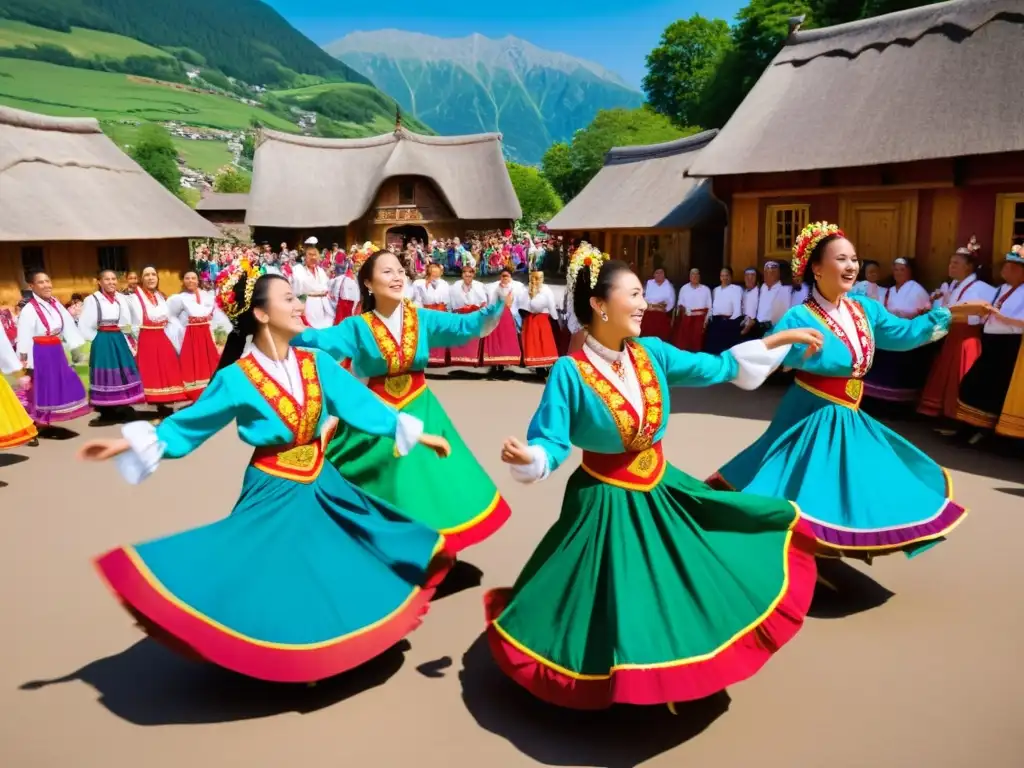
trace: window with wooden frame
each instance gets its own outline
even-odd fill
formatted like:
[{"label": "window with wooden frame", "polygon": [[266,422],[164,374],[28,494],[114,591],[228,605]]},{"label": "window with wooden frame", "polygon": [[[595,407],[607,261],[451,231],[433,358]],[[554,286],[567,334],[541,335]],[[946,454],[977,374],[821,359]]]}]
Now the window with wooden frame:
[{"label": "window with wooden frame", "polygon": [[107,246],[99,246],[97,249],[99,270],[111,270],[120,275],[128,271],[127,247],[120,245],[109,245]]},{"label": "window with wooden frame", "polygon": [[998,257],[1015,245],[1024,245],[1024,192],[1013,194],[1000,194],[996,196],[996,206],[995,229],[993,240],[993,252]]},{"label": "window with wooden frame", "polygon": [[28,282],[33,274],[45,270],[44,249],[40,246],[23,246],[21,249],[21,264],[25,281]]},{"label": "window with wooden frame", "polygon": [[765,214],[765,230],[764,247],[766,259],[777,258],[789,256],[796,238],[809,221],[810,204],[790,204],[788,205],[768,205]]},{"label": "window with wooden frame", "polygon": [[400,181],[398,185],[398,193],[399,205],[415,205],[415,183],[412,181]]}]

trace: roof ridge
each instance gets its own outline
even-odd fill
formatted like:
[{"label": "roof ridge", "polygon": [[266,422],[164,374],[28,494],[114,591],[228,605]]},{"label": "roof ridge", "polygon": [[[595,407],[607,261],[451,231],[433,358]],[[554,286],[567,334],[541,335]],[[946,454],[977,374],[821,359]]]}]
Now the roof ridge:
[{"label": "roof ridge", "polygon": [[41,130],[80,134],[97,133],[102,133],[98,120],[94,118],[59,117],[49,116],[5,106],[0,106],[0,125],[6,125],[33,130]]},{"label": "roof ridge", "polygon": [[712,141],[718,133],[718,129],[710,129],[696,134],[654,144],[614,147],[606,153],[605,165],[621,162],[631,162],[677,155],[689,151],[694,151],[702,148]]},{"label": "roof ridge", "polygon": [[354,138],[327,138],[297,135],[264,128],[261,132],[259,144],[269,140],[313,148],[328,149],[358,149],[375,147],[398,143],[403,140],[426,145],[445,146],[454,146],[493,142],[502,142],[502,133],[488,133],[453,136],[431,136],[413,132],[403,127],[395,131],[375,136]]}]

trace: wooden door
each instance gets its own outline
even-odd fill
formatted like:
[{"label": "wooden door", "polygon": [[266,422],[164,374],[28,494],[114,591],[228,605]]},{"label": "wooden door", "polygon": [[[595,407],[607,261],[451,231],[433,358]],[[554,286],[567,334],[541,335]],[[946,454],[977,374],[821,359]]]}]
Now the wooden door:
[{"label": "wooden door", "polygon": [[898,238],[899,212],[896,206],[888,205],[857,205],[851,212],[851,227],[846,230],[847,236],[854,244],[861,260],[874,260],[883,265],[888,265],[900,255]]}]

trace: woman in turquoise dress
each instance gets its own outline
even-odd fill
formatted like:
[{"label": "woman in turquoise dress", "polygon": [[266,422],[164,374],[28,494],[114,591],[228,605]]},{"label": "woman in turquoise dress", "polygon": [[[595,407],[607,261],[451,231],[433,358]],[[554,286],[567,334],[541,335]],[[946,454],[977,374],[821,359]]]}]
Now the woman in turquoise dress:
[{"label": "woman in turquoise dress", "polygon": [[327,458],[350,482],[396,506],[412,518],[443,534],[449,551],[457,552],[488,537],[505,523],[511,511],[494,484],[460,436],[424,379],[431,348],[460,346],[495,329],[508,303],[499,302],[469,314],[445,313],[417,307],[404,299],[404,268],[393,254],[382,251],[369,256],[358,274],[363,312],[327,329],[307,329],[292,343],[325,351],[348,366],[356,376],[368,378],[368,386],[382,401],[423,421],[426,431],[443,436],[451,444],[452,454],[442,463],[425,450],[394,462],[394,442],[387,438],[381,439],[342,425],[327,450]]},{"label": "woman in turquoise dress", "polygon": [[[449,448],[443,439],[423,434],[421,423],[386,406],[322,352],[289,348],[289,341],[303,328],[301,308],[286,279],[273,274],[259,277],[247,266],[222,278],[221,307],[237,323],[212,382],[194,405],[165,419],[155,428],[146,421],[125,425],[122,439],[90,441],[79,453],[87,461],[116,457],[123,476],[135,484],[153,472],[161,459],[185,457],[235,419],[241,440],[254,448],[237,503],[228,518],[135,546],[119,547],[97,559],[98,570],[125,607],[150,634],[177,649],[247,676],[270,681],[310,683],[336,675],[381,654],[418,626],[436,586],[451,562],[442,537],[345,481],[323,458],[323,446],[334,421],[341,419],[354,429],[395,440],[401,455],[420,443],[443,455]],[[239,359],[247,334],[254,337],[252,350]]]},{"label": "woman in turquoise dress", "polygon": [[709,481],[712,486],[794,499],[811,525],[825,555],[870,560],[875,556],[901,551],[911,556],[932,546],[963,520],[966,510],[954,501],[950,474],[913,445],[861,410],[865,376],[870,370],[875,350],[909,351],[942,337],[950,326],[950,311],[941,307],[911,320],[894,316],[880,303],[859,295],[851,295],[859,265],[854,247],[836,226],[820,222],[805,227],[794,247],[793,278],[802,277],[812,290],[804,303],[790,309],[777,326],[779,330],[816,324],[826,331],[823,349],[808,358],[798,345],[785,356],[784,365],[797,370],[795,382],[784,398],[766,432],[752,445],[722,467]]},{"label": "woman in turquoise dress", "polygon": [[485,599],[489,644],[499,668],[541,700],[572,709],[598,709],[617,703],[653,705],[703,698],[751,676],[800,629],[810,604],[816,579],[813,535],[794,504],[783,499],[715,491],[668,463],[663,452],[671,386],[706,386],[729,381],[749,390],[759,385],[771,371],[769,349],[792,342],[821,343],[819,331],[791,330],[741,344],[719,355],[684,352],[655,338],[636,339],[645,304],[641,282],[624,263],[592,252],[569,265],[575,314],[590,331],[583,349],[555,363],[527,434],[528,445],[509,437],[501,455],[519,482],[542,481],[567,460],[574,445],[583,449],[582,465],[569,478],[558,522],[548,531],[511,589],[492,590]]}]

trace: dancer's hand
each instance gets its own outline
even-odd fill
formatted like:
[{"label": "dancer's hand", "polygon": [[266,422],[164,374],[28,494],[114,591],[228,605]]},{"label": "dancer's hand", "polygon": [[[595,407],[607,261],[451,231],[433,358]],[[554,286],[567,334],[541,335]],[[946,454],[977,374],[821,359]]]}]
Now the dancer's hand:
[{"label": "dancer's hand", "polygon": [[521,465],[525,466],[533,463],[533,457],[529,449],[529,446],[523,443],[516,438],[510,437],[504,441],[501,456],[503,462],[508,464]]},{"label": "dancer's hand", "polygon": [[514,297],[511,292],[505,297],[504,302],[506,307],[511,307],[513,303]]},{"label": "dancer's hand", "polygon": [[786,345],[807,345],[805,359],[811,357],[820,351],[824,342],[823,334],[818,329],[804,328],[786,330],[770,335],[764,340],[767,348],[772,349]]},{"label": "dancer's hand", "polygon": [[451,453],[451,447],[449,442],[444,438],[440,436],[425,433],[421,435],[419,442],[422,445],[431,449],[441,458],[447,458]]},{"label": "dancer's hand", "polygon": [[123,439],[99,439],[86,442],[78,451],[77,456],[78,460],[95,462],[108,460],[128,450],[130,446],[127,440]]}]

